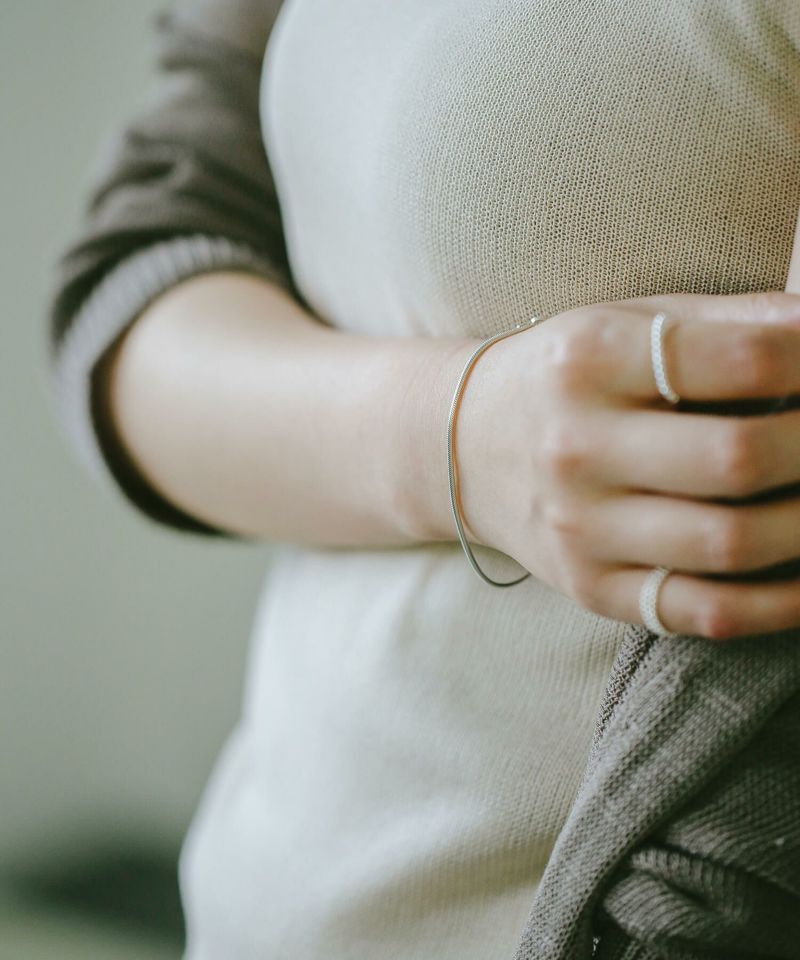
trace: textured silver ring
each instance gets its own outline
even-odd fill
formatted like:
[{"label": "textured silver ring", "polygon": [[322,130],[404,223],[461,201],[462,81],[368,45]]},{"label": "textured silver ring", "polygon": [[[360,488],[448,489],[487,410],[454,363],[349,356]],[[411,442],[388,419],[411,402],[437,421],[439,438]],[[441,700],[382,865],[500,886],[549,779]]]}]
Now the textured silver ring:
[{"label": "textured silver ring", "polygon": [[642,619],[646,627],[653,633],[664,636],[677,636],[664,626],[658,615],[657,608],[659,591],[665,579],[671,572],[668,568],[656,567],[646,577],[639,594],[639,608]]},{"label": "textured silver ring", "polygon": [[650,343],[652,368],[657,388],[661,396],[672,404],[676,404],[680,401],[680,397],[671,386],[667,377],[664,360],[664,337],[667,318],[665,314],[657,313],[651,322]]}]

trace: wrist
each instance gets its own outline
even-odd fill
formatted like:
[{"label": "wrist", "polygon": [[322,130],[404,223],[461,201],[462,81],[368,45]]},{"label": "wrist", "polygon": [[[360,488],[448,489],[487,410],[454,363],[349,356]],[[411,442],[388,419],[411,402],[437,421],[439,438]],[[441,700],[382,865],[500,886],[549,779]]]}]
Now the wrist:
[{"label": "wrist", "polygon": [[[400,484],[396,499],[402,506],[406,536],[413,542],[446,542],[458,539],[453,516],[449,489],[447,439],[448,418],[456,386],[468,358],[483,340],[473,337],[455,338],[433,338],[422,360],[418,374],[404,395],[404,442],[399,445],[400,461],[397,473]],[[468,520],[462,513],[462,520],[468,539],[473,543],[482,544],[470,528]]]}]

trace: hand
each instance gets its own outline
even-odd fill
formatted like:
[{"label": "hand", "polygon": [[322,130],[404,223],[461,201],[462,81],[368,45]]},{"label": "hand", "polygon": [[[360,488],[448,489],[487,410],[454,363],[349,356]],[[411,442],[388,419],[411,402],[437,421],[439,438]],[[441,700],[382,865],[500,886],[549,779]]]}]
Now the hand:
[{"label": "hand", "polygon": [[[770,292],[727,296],[679,294],[605,303],[566,311],[492,345],[474,364],[464,391],[456,422],[456,449],[462,510],[469,539],[507,553],[540,579],[598,615],[641,624],[637,600],[644,578],[655,565],[672,569],[659,594],[659,616],[668,630],[720,639],[800,626],[800,579],[765,581],[762,570],[800,556],[800,498],[773,493],[800,481],[800,410],[784,407],[777,413],[742,416],[697,411],[699,404],[800,394],[800,295]],[[649,339],[651,318],[661,310],[674,322],[665,335],[665,360],[671,385],[695,412],[668,405],[657,392],[651,366]],[[712,579],[713,574],[744,574],[761,570],[762,579]]]}]

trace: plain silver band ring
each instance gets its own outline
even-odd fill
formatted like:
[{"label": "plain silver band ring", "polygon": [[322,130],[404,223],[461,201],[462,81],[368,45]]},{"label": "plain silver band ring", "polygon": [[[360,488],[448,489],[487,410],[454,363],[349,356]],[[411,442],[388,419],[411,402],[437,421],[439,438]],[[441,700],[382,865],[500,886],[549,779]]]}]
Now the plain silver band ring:
[{"label": "plain silver band ring", "polygon": [[672,388],[667,377],[664,360],[664,336],[667,319],[666,315],[662,313],[657,313],[651,322],[650,343],[652,368],[657,388],[661,396],[672,404],[676,404],[680,401],[680,397]]},{"label": "plain silver band ring", "polygon": [[663,636],[678,636],[665,627],[658,616],[657,609],[659,591],[665,579],[671,572],[668,568],[656,567],[646,577],[639,594],[639,608],[642,619],[646,627],[653,633]]}]

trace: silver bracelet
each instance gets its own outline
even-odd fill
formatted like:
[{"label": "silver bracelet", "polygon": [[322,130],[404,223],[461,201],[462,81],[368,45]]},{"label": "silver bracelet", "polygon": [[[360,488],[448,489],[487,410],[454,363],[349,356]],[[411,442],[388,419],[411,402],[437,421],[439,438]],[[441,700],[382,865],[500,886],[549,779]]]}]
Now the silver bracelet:
[{"label": "silver bracelet", "polygon": [[532,574],[528,572],[516,579],[504,582],[492,579],[481,569],[467,541],[459,508],[458,482],[454,438],[454,428],[457,408],[470,370],[478,358],[489,346],[498,341],[535,325],[541,318],[534,316],[525,323],[517,324],[513,329],[488,338],[479,345],[466,362],[455,390],[448,419],[447,440],[449,485],[452,510],[460,542],[469,562],[477,574],[488,584],[499,587],[507,587],[520,583]]}]

